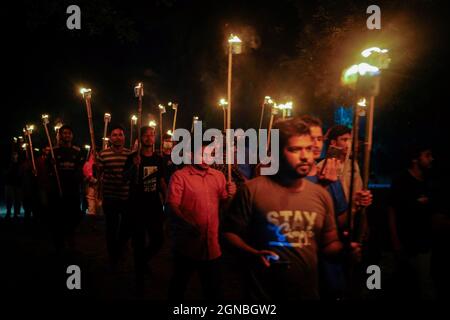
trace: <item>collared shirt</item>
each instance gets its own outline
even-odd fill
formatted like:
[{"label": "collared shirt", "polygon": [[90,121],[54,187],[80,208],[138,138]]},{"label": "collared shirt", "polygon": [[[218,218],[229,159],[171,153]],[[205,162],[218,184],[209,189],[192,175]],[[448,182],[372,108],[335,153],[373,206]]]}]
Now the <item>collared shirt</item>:
[{"label": "collared shirt", "polygon": [[174,250],[178,253],[191,258],[201,260],[210,260],[219,257],[221,253],[218,236],[219,228],[219,210],[220,200],[227,199],[226,182],[225,176],[220,172],[212,168],[205,170],[198,169],[191,165],[188,165],[172,174],[169,186],[167,202],[180,209],[182,216],[171,215],[173,228],[172,232],[174,244]]}]

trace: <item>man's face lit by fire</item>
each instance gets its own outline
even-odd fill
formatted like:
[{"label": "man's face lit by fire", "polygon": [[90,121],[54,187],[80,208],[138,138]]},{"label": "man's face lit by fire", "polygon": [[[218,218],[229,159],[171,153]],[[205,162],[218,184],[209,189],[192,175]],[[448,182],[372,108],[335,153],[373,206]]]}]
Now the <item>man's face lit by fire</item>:
[{"label": "man's face lit by fire", "polygon": [[73,134],[71,130],[66,128],[59,132],[61,141],[65,144],[69,144],[72,143],[73,138]]},{"label": "man's face lit by fire", "polygon": [[112,130],[110,136],[110,142],[112,146],[117,147],[123,147],[125,142],[125,136],[123,130],[119,128]]},{"label": "man's face lit by fire", "polygon": [[212,161],[213,155],[213,148],[206,146],[202,146],[201,150],[201,154],[200,152],[193,152],[193,157],[194,159],[193,164],[197,167],[201,169],[205,170],[209,168],[209,165],[205,162],[208,161]]},{"label": "man's face lit by fire", "polygon": [[330,141],[330,145],[336,146],[343,149],[345,156],[350,151],[351,147],[351,141],[352,137],[350,133],[346,133],[336,138],[336,140],[332,140]]},{"label": "man's face lit by fire", "polygon": [[302,178],[308,175],[314,163],[314,144],[311,135],[302,135],[300,136],[294,136],[289,139],[287,145],[283,148],[282,153],[285,164],[289,173],[294,175],[298,178]]},{"label": "man's face lit by fire", "polygon": [[315,160],[319,159],[321,155],[324,143],[324,140],[322,128],[318,126],[312,126],[310,128],[312,143],[313,151],[313,155]]},{"label": "man's face lit by fire", "polygon": [[153,128],[149,128],[142,134],[141,138],[141,142],[144,147],[150,147],[154,145],[155,141],[155,131]]}]

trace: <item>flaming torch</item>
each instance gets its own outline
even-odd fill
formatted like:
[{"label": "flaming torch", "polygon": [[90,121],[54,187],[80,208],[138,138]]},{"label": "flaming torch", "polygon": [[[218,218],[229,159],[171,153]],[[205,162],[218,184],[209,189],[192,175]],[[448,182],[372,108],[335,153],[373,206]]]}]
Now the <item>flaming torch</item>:
[{"label": "flaming torch", "polygon": [[223,111],[224,121],[224,133],[226,130],[227,112],[227,108],[228,102],[223,98],[222,97],[219,101],[219,106],[222,107]]},{"label": "flaming torch", "polygon": [[265,106],[268,105],[266,106],[272,107],[274,103],[270,96],[265,96],[264,101],[262,105],[259,126],[259,131],[262,127],[262,122],[263,122]]},{"label": "flaming torch", "polygon": [[107,142],[108,142],[107,135],[108,124],[110,123],[111,119],[111,115],[109,113],[105,113],[104,116],[104,128],[103,141],[102,150],[104,150],[106,149],[108,145]]},{"label": "flaming torch", "polygon": [[137,119],[136,115],[132,115],[131,117],[130,128],[130,151],[133,147],[133,127],[136,126],[138,118]]},{"label": "flaming torch", "polygon": [[267,144],[266,149],[268,150],[270,144],[271,138],[271,130],[273,125],[274,117],[279,114],[278,113],[280,109],[275,102],[274,104],[273,102],[271,110],[271,115],[269,123],[268,132]]},{"label": "flaming torch", "polygon": [[191,132],[195,131],[194,130],[194,125],[199,119],[199,117],[197,116],[193,116],[192,123]]},{"label": "flaming torch", "polygon": [[[231,110],[232,105],[231,100],[232,78],[232,58],[233,54],[240,54],[242,51],[242,42],[240,38],[235,35],[231,34],[228,40],[228,76],[227,97],[228,101],[227,120],[227,129],[231,129]],[[233,159],[232,141],[233,137],[231,137],[230,133],[227,133],[227,174],[228,182],[231,182],[232,177],[231,174],[231,163]]]},{"label": "flaming torch", "polygon": [[50,148],[50,152],[52,160],[54,170],[58,188],[59,194],[61,198],[62,196],[62,190],[58,171],[54,154],[53,147],[51,139],[48,128],[49,118],[50,117],[46,114],[45,114],[41,116],[46,134],[48,142],[48,144]]},{"label": "flaming torch", "polygon": [[[139,82],[134,88],[135,97],[139,98],[138,99],[138,116],[137,114],[138,120],[138,148],[137,153],[140,157],[141,149],[141,140],[139,134],[140,130],[142,126],[142,103],[144,92],[144,87],[142,82]],[[137,173],[136,178],[136,182],[138,182],[139,176]],[[137,167],[137,171],[139,174],[139,164]]]},{"label": "flaming torch", "polygon": [[160,129],[159,127],[160,135],[160,151],[162,155],[163,137],[163,123],[162,116],[165,112],[166,114],[166,109],[164,105],[160,104],[158,105],[159,111],[159,115]]},{"label": "flaming torch", "polygon": [[32,164],[33,169],[33,173],[36,177],[37,173],[35,161],[33,147],[32,140],[31,136],[34,129],[34,125],[26,125],[23,131],[25,132],[23,133],[27,136],[29,144],[30,153]]},{"label": "flaming torch", "polygon": [[[365,62],[357,64],[351,66],[344,71],[341,79],[342,84],[354,90],[359,97],[365,97],[358,100],[354,109],[353,126],[352,155],[353,154],[349,198],[349,208],[348,212],[352,213],[353,201],[354,179],[354,170],[357,154],[359,123],[359,116],[366,115],[366,120],[364,146],[364,156],[362,176],[363,182],[363,189],[367,190],[368,188],[370,173],[370,160],[372,147],[373,133],[373,121],[375,98],[379,93],[381,69],[387,69],[391,60],[388,54],[388,50],[375,47],[371,47],[360,52]],[[347,227],[350,233],[355,229],[355,235],[351,234],[351,237],[360,242],[366,235],[367,227],[365,210],[363,209],[361,213],[360,222],[358,228],[353,228],[352,214],[348,214]]]},{"label": "flaming torch", "polygon": [[172,132],[174,132],[176,128],[177,113],[178,109],[178,103],[169,102],[168,105],[170,108],[171,106],[174,111],[174,116],[173,121]]},{"label": "flaming torch", "polygon": [[92,117],[91,100],[92,89],[81,88],[80,91],[84,100],[85,100],[86,107],[88,119],[89,128],[91,144],[91,151],[95,154],[96,150],[95,139],[93,123]]}]

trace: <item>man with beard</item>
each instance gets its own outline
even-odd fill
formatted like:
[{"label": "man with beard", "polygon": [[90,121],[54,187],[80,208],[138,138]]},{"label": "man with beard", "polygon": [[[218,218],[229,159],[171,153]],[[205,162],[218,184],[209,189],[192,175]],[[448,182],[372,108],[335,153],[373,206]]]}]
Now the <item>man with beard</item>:
[{"label": "man with beard", "polygon": [[[317,254],[321,252],[329,257],[335,257],[342,252],[343,246],[337,235],[332,199],[324,188],[305,179],[314,164],[313,149],[310,127],[297,118],[277,123],[273,128],[279,130],[280,140],[280,171],[274,176],[261,176],[248,182],[235,197],[225,218],[223,229],[225,237],[234,245],[248,254],[251,284],[250,288],[252,297],[261,300],[277,300],[319,299]],[[359,244],[352,243],[353,255],[359,255]]]},{"label": "man with beard", "polygon": [[434,210],[434,196],[431,182],[428,173],[434,159],[430,148],[426,146],[412,146],[408,152],[407,158],[408,167],[395,178],[392,183],[389,207],[389,224],[393,249],[399,263],[399,274],[408,275],[405,284],[409,288],[404,291],[418,298],[429,299],[434,297],[434,291],[430,273],[430,267],[432,236],[432,221]]}]

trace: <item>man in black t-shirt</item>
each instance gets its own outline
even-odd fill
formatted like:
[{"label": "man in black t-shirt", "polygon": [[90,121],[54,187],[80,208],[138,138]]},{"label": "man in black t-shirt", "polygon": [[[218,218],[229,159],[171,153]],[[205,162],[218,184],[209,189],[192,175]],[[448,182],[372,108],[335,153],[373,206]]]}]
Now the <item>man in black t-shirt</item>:
[{"label": "man in black t-shirt", "polygon": [[432,217],[434,209],[434,197],[431,182],[427,174],[432,165],[433,157],[430,148],[423,146],[412,147],[408,154],[408,168],[393,179],[389,204],[389,224],[393,249],[400,263],[400,274],[408,274],[407,284],[411,287],[404,292],[422,298],[434,298],[434,291],[430,273],[430,266],[432,235]]},{"label": "man in black t-shirt", "polygon": [[[164,238],[164,230],[163,225],[164,219],[162,198],[165,198],[166,190],[166,183],[164,179],[164,169],[162,157],[153,151],[153,146],[155,142],[155,130],[151,127],[143,127],[140,132],[141,146],[141,153],[139,156],[136,151],[130,155],[125,163],[124,176],[130,180],[129,210],[129,214],[133,225],[132,232],[132,239],[134,251],[136,278],[138,293],[142,295],[144,288],[144,274],[147,268],[147,262],[152,257],[161,249]],[[148,246],[146,243],[146,236],[149,240]]]},{"label": "man in black t-shirt", "polygon": [[50,198],[51,224],[52,224],[57,248],[59,250],[63,249],[65,245],[65,241],[69,241],[69,244],[73,245],[74,235],[75,230],[82,218],[80,195],[83,178],[82,169],[84,162],[84,158],[80,148],[72,144],[73,138],[73,131],[70,126],[64,125],[59,129],[60,139],[60,144],[53,149],[54,154],[62,191],[62,196],[60,196],[54,170],[51,165],[48,170],[52,177],[51,182]]},{"label": "man in black t-shirt", "polygon": [[171,153],[173,149],[174,142],[172,140],[172,136],[166,133],[163,137],[162,157],[163,161],[165,177],[164,177],[167,184],[168,184],[172,175],[180,166],[175,165],[172,161],[171,157]]}]

